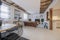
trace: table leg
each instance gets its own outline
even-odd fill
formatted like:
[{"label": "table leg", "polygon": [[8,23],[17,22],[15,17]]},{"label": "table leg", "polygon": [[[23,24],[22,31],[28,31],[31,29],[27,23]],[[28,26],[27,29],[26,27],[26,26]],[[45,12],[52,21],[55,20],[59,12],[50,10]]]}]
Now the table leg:
[{"label": "table leg", "polygon": [[0,40],[1,40],[1,32],[0,34]]}]

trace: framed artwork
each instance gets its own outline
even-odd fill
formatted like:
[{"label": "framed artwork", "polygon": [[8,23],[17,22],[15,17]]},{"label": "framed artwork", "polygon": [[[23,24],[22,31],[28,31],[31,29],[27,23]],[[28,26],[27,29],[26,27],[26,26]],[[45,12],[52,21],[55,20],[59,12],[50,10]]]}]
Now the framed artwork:
[{"label": "framed artwork", "polygon": [[47,12],[47,20],[50,20],[50,12]]}]

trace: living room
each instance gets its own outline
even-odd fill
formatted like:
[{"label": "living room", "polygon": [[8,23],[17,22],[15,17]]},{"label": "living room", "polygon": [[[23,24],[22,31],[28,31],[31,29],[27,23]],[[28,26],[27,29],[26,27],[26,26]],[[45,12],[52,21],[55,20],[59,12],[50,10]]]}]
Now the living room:
[{"label": "living room", "polygon": [[60,3],[59,5],[60,0],[0,0],[0,10],[1,8],[0,13],[0,40],[60,40],[60,17],[59,19],[60,15]]}]

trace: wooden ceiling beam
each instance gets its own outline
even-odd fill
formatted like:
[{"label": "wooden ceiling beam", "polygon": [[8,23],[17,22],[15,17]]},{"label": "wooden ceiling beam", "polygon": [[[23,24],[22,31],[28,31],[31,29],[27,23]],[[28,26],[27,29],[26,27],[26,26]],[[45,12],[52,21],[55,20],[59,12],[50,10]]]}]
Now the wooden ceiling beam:
[{"label": "wooden ceiling beam", "polygon": [[53,1],[54,0],[45,0],[41,2],[40,9],[40,13],[44,13],[45,11]]},{"label": "wooden ceiling beam", "polygon": [[41,3],[41,6],[50,4],[51,2],[50,0],[49,2]]},{"label": "wooden ceiling beam", "polygon": [[40,3],[44,3],[50,1],[52,0],[47,0]]}]

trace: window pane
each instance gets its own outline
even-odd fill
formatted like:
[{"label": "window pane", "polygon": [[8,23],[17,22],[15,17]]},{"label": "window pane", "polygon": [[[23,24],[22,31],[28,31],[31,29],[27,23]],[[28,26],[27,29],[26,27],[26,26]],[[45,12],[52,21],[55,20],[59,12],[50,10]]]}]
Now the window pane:
[{"label": "window pane", "polygon": [[3,5],[1,5],[1,11],[5,12],[9,12],[9,8],[7,6]]},{"label": "window pane", "polygon": [[7,6],[7,5],[3,3],[1,6],[1,10],[0,17],[6,19],[10,18],[9,17],[9,6]]},{"label": "window pane", "polygon": [[8,13],[1,13],[1,18],[9,18],[9,17]]},{"label": "window pane", "polygon": [[24,20],[27,20],[28,19],[28,15],[24,13]]}]

